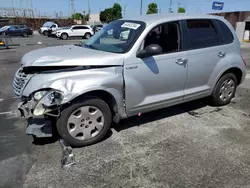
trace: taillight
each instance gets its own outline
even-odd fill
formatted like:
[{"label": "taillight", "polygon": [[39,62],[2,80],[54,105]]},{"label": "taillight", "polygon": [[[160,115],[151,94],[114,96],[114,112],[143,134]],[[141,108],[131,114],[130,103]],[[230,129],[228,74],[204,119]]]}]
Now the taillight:
[{"label": "taillight", "polygon": [[243,57],[241,57],[245,65],[246,67],[246,62]]}]

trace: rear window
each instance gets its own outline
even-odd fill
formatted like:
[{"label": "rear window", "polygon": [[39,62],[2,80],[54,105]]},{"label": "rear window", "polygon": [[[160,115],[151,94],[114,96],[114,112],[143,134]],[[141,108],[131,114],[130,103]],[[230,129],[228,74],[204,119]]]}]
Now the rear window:
[{"label": "rear window", "polygon": [[190,48],[193,49],[210,47],[220,45],[219,37],[211,21],[212,20],[204,19],[198,19],[194,20],[187,20],[188,32],[189,32]]},{"label": "rear window", "polygon": [[233,34],[232,33],[226,24],[219,20],[215,20],[215,21],[219,28],[221,33],[222,43],[223,44],[228,44],[233,42],[234,40]]}]

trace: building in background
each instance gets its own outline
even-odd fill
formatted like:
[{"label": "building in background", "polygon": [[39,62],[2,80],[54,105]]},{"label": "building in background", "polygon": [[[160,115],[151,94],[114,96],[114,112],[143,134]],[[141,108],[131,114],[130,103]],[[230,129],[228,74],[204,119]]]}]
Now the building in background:
[{"label": "building in background", "polygon": [[230,22],[235,29],[238,37],[240,41],[241,42],[245,41],[249,41],[250,22],[250,11],[239,11],[235,12],[229,12],[217,13],[213,13],[213,15],[214,15],[222,16]]},{"label": "building in background", "polygon": [[89,21],[87,23],[91,25],[92,24],[97,24],[101,23],[100,19],[99,14],[90,14],[89,19]]}]

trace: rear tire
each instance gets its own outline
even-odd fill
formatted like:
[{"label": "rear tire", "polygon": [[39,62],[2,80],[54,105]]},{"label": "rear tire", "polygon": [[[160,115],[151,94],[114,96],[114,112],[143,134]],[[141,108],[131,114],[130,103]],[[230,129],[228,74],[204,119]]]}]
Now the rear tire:
[{"label": "rear tire", "polygon": [[44,31],[43,33],[46,37],[47,36],[49,35],[48,31]]},{"label": "rear tire", "polygon": [[231,100],[235,95],[237,84],[237,80],[236,76],[232,73],[227,73],[221,77],[217,83],[211,96],[211,101],[212,105],[217,106],[221,106],[229,104],[231,101]]},{"label": "rear tire", "polygon": [[90,33],[86,33],[84,37],[85,39],[89,39],[91,36],[91,34]]},{"label": "rear tire", "polygon": [[83,102],[73,104],[67,108],[62,111],[60,116],[57,121],[57,130],[60,136],[68,143],[72,146],[80,147],[93,144],[103,139],[109,130],[112,122],[112,115],[109,106],[102,100],[96,98],[92,99],[89,99]]}]

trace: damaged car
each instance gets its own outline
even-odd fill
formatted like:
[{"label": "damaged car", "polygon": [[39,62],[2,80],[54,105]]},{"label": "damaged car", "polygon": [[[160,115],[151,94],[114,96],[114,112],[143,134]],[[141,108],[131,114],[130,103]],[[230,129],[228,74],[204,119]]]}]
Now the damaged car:
[{"label": "damaged car", "polygon": [[[182,103],[205,97],[209,97],[215,106],[227,105],[235,95],[237,86],[242,83],[245,77],[245,64],[240,55],[240,45],[233,28],[224,18],[208,15],[197,15],[171,14],[169,15],[159,15],[141,16],[136,19],[122,19],[111,22],[82,45],[67,45],[38,49],[25,54],[20,61],[21,66],[15,75],[13,83],[14,92],[20,99],[18,109],[28,122],[27,133],[36,137],[47,137],[52,136],[52,129],[57,131],[60,137],[73,146],[84,146],[96,143],[104,138],[111,126],[112,122],[118,122],[122,119]],[[121,39],[112,34],[127,30],[129,35]]]}]

